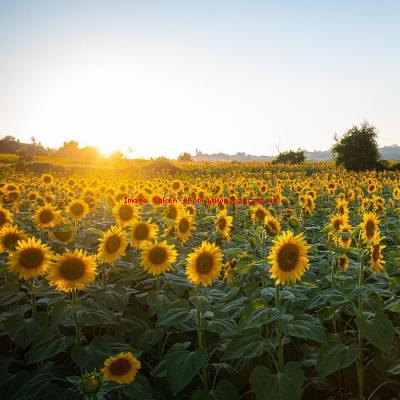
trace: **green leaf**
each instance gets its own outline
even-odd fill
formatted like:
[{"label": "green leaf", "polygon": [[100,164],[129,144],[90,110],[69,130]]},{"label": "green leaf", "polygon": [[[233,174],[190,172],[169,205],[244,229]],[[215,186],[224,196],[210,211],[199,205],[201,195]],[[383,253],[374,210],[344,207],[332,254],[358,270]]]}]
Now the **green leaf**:
[{"label": "green leaf", "polygon": [[313,340],[317,342],[323,343],[325,340],[325,331],[319,319],[310,315],[306,314],[299,314],[301,315],[294,316],[292,320],[284,321],[282,325],[283,330],[287,335],[304,339],[309,340]]},{"label": "green leaf", "polygon": [[157,326],[173,326],[179,323],[183,322],[191,317],[191,315],[188,309],[177,308],[173,308],[168,310],[160,316],[157,322]]},{"label": "green leaf", "polygon": [[321,377],[325,377],[330,375],[338,370],[346,368],[355,362],[357,358],[359,353],[359,347],[355,344],[351,344],[348,346],[340,342],[340,339],[335,338],[330,341],[322,346],[319,353],[317,362],[316,367],[318,373]]},{"label": "green leaf", "polygon": [[364,313],[356,317],[356,323],[362,334],[369,342],[380,350],[386,353],[390,352],[394,335],[394,329],[392,324],[389,318],[383,313],[376,313],[375,315],[370,313]]},{"label": "green leaf", "polygon": [[215,390],[213,393],[216,399],[219,400],[239,400],[239,396],[236,389],[232,383],[229,380],[223,379],[219,381]]},{"label": "green leaf", "polygon": [[184,344],[181,343],[177,343],[170,348],[165,357],[166,368],[167,372],[167,378],[174,396],[191,382],[198,372],[203,366],[207,359],[207,351],[200,348],[192,352],[187,351]]},{"label": "green leaf", "polygon": [[399,375],[400,373],[400,362],[398,363],[389,369],[388,371],[390,374]]},{"label": "green leaf", "polygon": [[25,319],[19,315],[15,315],[11,316],[5,321],[4,326],[5,330],[12,341],[24,349],[47,327],[47,315],[44,313],[38,313],[35,318],[31,318]]},{"label": "green leaf", "polygon": [[206,325],[205,330],[216,334],[221,337],[231,337],[235,335],[237,326],[235,321],[230,319],[214,319],[210,321],[204,321],[205,325]]},{"label": "green leaf", "polygon": [[189,297],[189,301],[203,314],[207,311],[211,303],[211,301],[205,296],[199,295],[195,295],[197,296],[193,296]]},{"label": "green leaf", "polygon": [[267,367],[259,365],[260,366],[255,367],[250,376],[250,384],[256,396],[257,400],[300,400],[302,396],[302,388],[304,381],[304,376],[302,371],[298,364],[294,362],[290,362],[279,372],[273,375]]},{"label": "green leaf", "polygon": [[222,360],[237,359],[239,358],[244,359],[249,359],[261,356],[265,351],[267,347],[265,342],[262,338],[252,335],[254,336],[237,337],[231,340],[228,345],[222,358]]},{"label": "green leaf", "polygon": [[64,351],[68,347],[72,344],[73,338],[64,336],[54,330],[49,330],[44,338],[41,339],[32,343],[29,353],[28,358],[28,364],[36,363],[50,358]]},{"label": "green leaf", "polygon": [[129,294],[123,286],[119,285],[107,285],[106,288],[96,291],[94,295],[95,300],[106,307],[122,312],[124,311],[127,305],[129,297]]}]

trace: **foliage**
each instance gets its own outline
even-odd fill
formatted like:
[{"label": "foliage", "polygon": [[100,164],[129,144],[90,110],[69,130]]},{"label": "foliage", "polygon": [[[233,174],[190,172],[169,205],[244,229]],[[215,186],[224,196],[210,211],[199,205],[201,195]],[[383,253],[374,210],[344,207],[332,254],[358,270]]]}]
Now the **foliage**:
[{"label": "foliage", "polygon": [[289,151],[280,153],[274,161],[273,159],[273,163],[276,164],[280,163],[285,164],[300,164],[304,162],[305,160],[304,150],[300,150],[294,151]]},{"label": "foliage", "polygon": [[365,121],[359,127],[355,125],[346,132],[340,140],[336,137],[336,144],[331,148],[337,165],[344,166],[347,170],[360,171],[371,170],[379,168],[380,155],[379,154],[377,142],[377,131],[374,126]]}]

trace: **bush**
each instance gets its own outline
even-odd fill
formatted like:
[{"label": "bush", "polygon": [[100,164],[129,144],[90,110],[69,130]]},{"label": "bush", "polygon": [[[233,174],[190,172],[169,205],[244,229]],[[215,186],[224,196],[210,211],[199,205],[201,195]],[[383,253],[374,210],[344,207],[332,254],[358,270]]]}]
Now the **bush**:
[{"label": "bush", "polygon": [[332,148],[332,152],[337,165],[343,166],[348,170],[357,171],[361,171],[377,169],[384,169],[384,165],[381,163],[380,156],[376,139],[377,137],[377,129],[366,121],[359,126],[355,125],[345,133],[341,139],[339,140],[335,137],[336,143]]},{"label": "bush", "polygon": [[300,150],[295,151],[291,151],[280,153],[274,161],[273,159],[273,164],[283,163],[284,164],[300,164],[304,162],[305,160],[304,150]]}]

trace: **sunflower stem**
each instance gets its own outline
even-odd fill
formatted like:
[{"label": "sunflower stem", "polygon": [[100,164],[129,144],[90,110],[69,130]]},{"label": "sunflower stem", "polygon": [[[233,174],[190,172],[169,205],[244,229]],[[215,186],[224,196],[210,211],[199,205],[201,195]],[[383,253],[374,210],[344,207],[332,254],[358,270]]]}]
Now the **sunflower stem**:
[{"label": "sunflower stem", "polygon": [[35,281],[33,278],[31,281],[31,299],[32,305],[31,303],[32,309],[32,317],[33,319],[36,315],[36,302],[35,285]]},{"label": "sunflower stem", "polygon": [[[362,400],[364,399],[364,382],[363,347],[363,338],[361,330],[358,327],[358,337],[359,353],[358,358],[356,363],[357,369],[357,373],[359,393],[359,399]],[[364,275],[364,258],[362,254],[360,248],[360,266],[358,280],[358,286],[361,287],[363,283]],[[362,295],[359,295],[358,300],[358,313],[360,317],[362,314]]]},{"label": "sunflower stem", "polygon": [[76,291],[77,290],[73,289],[71,295],[71,299],[73,307],[73,311],[75,327],[76,340],[77,344],[80,344],[81,333],[80,330],[79,321],[77,315],[76,308],[75,310],[76,302]]},{"label": "sunflower stem", "polygon": [[[283,349],[284,344],[283,342],[281,322],[280,317],[276,322],[277,343],[278,347],[278,361],[279,369],[281,370],[284,366],[284,347]],[[280,286],[276,284],[275,291],[275,307],[280,308],[281,303],[280,290]]]},{"label": "sunflower stem", "polygon": [[123,389],[119,388],[117,389],[118,399],[118,400],[122,400],[123,396],[122,398],[122,390]]},{"label": "sunflower stem", "polygon": [[[204,349],[205,347],[202,323],[202,314],[198,306],[196,306],[197,320],[197,325],[198,345],[199,349]],[[206,361],[202,369],[202,378],[204,389],[208,391],[208,376],[207,365],[207,361]],[[196,294],[199,294],[197,285],[195,288]]]}]

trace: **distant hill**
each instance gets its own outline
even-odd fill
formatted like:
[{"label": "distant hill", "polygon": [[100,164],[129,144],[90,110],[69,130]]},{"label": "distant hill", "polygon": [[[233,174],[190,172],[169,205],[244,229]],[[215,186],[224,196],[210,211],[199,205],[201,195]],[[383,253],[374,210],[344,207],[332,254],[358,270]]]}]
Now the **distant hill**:
[{"label": "distant hill", "polygon": [[[192,157],[193,160],[200,161],[269,161],[273,160],[276,156],[268,156],[264,155],[260,156],[251,155],[241,152],[231,155],[223,153],[207,154],[200,151],[196,149],[196,155]],[[387,160],[393,160],[397,161],[400,160],[400,146],[396,145],[392,145],[390,146],[386,146],[379,149],[382,159]],[[307,161],[328,161],[332,159],[332,154],[330,150],[324,151],[305,151],[304,153]]]}]

